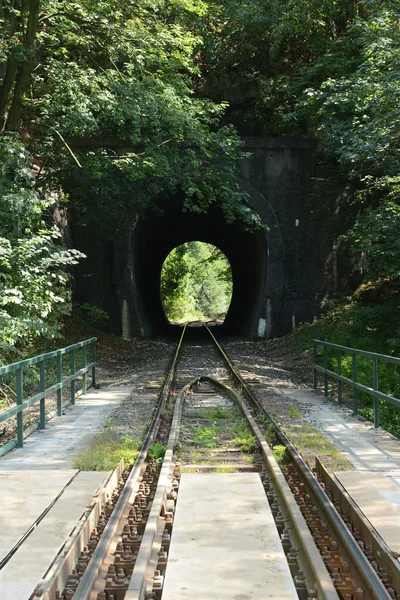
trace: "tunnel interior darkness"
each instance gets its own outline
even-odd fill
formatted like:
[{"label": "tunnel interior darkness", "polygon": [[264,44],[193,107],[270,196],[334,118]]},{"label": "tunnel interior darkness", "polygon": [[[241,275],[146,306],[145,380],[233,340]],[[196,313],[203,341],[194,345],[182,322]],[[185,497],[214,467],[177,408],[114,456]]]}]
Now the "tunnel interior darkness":
[{"label": "tunnel interior darkness", "polygon": [[160,290],[161,269],[166,258],[173,248],[189,241],[197,240],[210,243],[220,248],[230,262],[232,268],[233,290],[232,299],[229,310],[220,331],[230,335],[251,336],[256,334],[259,316],[265,290],[267,269],[267,243],[265,230],[249,232],[239,223],[228,224],[224,219],[218,207],[212,207],[206,215],[182,211],[180,199],[169,201],[163,215],[149,214],[139,220],[134,229],[132,242],[133,256],[133,275],[136,292],[138,316],[143,333],[148,338],[177,330],[177,326],[170,324],[164,312]]}]

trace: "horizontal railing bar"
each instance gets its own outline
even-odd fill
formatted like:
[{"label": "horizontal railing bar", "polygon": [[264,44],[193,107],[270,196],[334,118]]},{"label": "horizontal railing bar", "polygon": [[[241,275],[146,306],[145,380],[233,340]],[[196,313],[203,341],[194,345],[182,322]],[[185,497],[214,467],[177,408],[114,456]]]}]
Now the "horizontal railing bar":
[{"label": "horizontal railing bar", "polygon": [[74,350],[90,345],[96,342],[97,338],[94,337],[89,339],[69,346],[58,350],[20,361],[10,364],[11,365],[0,366],[0,375],[3,375],[17,371],[18,369],[37,364],[43,361],[49,360],[57,357],[58,356],[67,354]]},{"label": "horizontal railing bar", "polygon": [[346,383],[355,388],[361,391],[363,391],[374,397],[379,398],[388,402],[395,406],[400,407],[400,399],[390,396],[372,388],[348,378],[342,375],[341,376],[334,372],[318,365],[314,365],[314,369],[318,370],[319,372],[324,373],[332,377],[336,380],[341,382]]},{"label": "horizontal railing bar", "polygon": [[0,414],[0,423],[5,421],[10,418],[20,413],[25,409],[31,406],[45,397],[53,393],[67,385],[70,382],[76,379],[85,373],[86,373],[97,364],[94,362],[87,365],[79,370],[75,372],[75,374],[69,376],[62,380],[62,383],[57,383],[52,386],[44,391],[37,394],[28,399],[21,404],[8,409]]},{"label": "horizontal railing bar", "polygon": [[0,414],[0,423],[15,415],[21,412],[32,405],[44,398],[46,394],[45,392],[40,392],[25,401],[21,404],[6,410]]},{"label": "horizontal railing bar", "polygon": [[383,362],[390,362],[394,364],[400,364],[400,358],[371,352],[352,348],[331,343],[320,340],[314,340],[315,345],[320,345],[332,348],[354,355],[358,355],[367,357],[372,359],[376,358]]},{"label": "horizontal railing bar", "polygon": [[17,405],[15,406],[10,408],[0,414],[0,423],[5,421],[10,418],[23,411],[24,405]]},{"label": "horizontal railing bar", "polygon": [[87,367],[82,368],[79,370],[74,373],[76,374],[71,375],[64,379],[63,380],[63,385],[65,385],[81,376],[82,375],[86,372],[89,371],[87,370],[96,364],[94,363],[89,364],[91,365],[87,365]]}]

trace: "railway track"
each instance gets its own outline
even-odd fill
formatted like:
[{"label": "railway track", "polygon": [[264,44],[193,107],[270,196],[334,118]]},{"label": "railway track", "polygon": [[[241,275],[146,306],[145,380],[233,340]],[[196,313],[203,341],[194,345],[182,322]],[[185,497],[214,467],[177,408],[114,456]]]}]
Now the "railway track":
[{"label": "railway track", "polygon": [[[139,456],[131,472],[120,472],[117,486],[91,519],[92,529],[82,526],[59,556],[43,581],[39,584],[33,597],[43,600],[161,600],[173,528],[175,509],[182,473],[221,473],[254,472],[260,475],[299,600],[400,600],[400,565],[369,528],[350,501],[343,500],[339,489],[334,489],[324,468],[319,464],[320,482],[304,462],[290,442],[248,388],[209,328],[210,342],[184,345],[184,329],[165,381],[153,419]],[[167,447],[162,462],[149,455],[149,449],[155,442]],[[285,460],[279,466],[271,449],[271,443],[285,447]]]}]

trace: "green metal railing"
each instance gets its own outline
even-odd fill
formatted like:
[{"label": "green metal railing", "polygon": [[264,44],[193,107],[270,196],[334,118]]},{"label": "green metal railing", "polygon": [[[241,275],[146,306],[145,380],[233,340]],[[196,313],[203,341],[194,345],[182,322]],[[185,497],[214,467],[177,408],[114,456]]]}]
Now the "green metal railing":
[{"label": "green metal railing", "polygon": [[[379,390],[379,363],[390,363],[400,366],[400,358],[351,348],[314,339],[314,389],[318,388],[318,373],[322,373],[324,381],[324,395],[328,396],[328,378],[331,377],[338,382],[338,403],[343,404],[343,384],[347,384],[353,388],[353,406],[354,414],[358,415],[359,409],[359,391],[364,392],[373,398],[374,419],[374,424],[375,428],[379,428],[379,401],[382,400],[400,408],[400,399],[394,397],[384,393]],[[366,357],[372,361],[372,387],[363,384],[358,381],[358,374],[357,357],[359,356]],[[342,363],[343,355],[352,355],[352,377],[347,377],[342,374]],[[333,371],[329,369],[329,351],[336,353],[337,359],[337,372]],[[321,346],[323,350],[322,356],[323,362],[323,366],[318,364],[318,351]]]},{"label": "green metal railing", "polygon": [[[76,379],[82,377],[82,395],[87,392],[87,375],[91,371],[93,386],[96,381],[96,344],[97,338],[92,338],[58,350],[27,359],[5,366],[0,366],[0,386],[3,376],[15,375],[15,383],[16,405],[0,413],[0,423],[16,415],[17,425],[17,436],[15,440],[0,448],[0,456],[13,447],[23,447],[24,432],[23,411],[34,404],[40,403],[39,429],[44,429],[46,424],[46,408],[45,403],[46,397],[55,394],[57,398],[57,415],[62,416],[63,400],[63,389],[70,383],[70,403],[75,405],[76,391]],[[28,398],[24,399],[24,369],[38,364],[39,370],[39,392]],[[46,362],[56,359],[56,383],[46,388]],[[69,376],[63,377],[63,359],[64,355],[69,355]],[[76,354],[80,349],[82,353],[81,366],[76,370]],[[88,357],[88,349],[90,354]]]}]

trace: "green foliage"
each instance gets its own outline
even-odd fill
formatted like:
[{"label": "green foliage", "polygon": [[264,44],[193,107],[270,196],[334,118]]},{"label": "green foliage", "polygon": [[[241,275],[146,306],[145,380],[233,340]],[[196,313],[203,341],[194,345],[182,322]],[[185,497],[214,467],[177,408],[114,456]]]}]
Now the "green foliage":
[{"label": "green foliage", "polygon": [[46,225],[44,218],[46,209],[54,203],[54,198],[39,195],[34,186],[34,175],[29,166],[27,154],[22,144],[13,136],[5,136],[0,139],[0,343],[0,362],[10,359],[21,347],[39,337],[52,339],[57,336],[61,318],[69,312],[70,290],[68,284],[70,277],[66,270],[84,255],[76,251],[64,249],[60,243],[61,234],[57,228]]},{"label": "green foliage", "polygon": [[73,467],[85,471],[106,471],[115,469],[122,458],[127,469],[134,464],[139,453],[141,443],[138,439],[131,436],[120,437],[116,432],[105,429],[103,433],[99,435],[83,453],[73,461]]},{"label": "green foliage", "polygon": [[391,200],[395,193],[400,201],[400,177],[398,177],[394,188],[389,192],[388,197],[375,208],[364,212],[351,232],[353,243],[353,251],[361,254],[361,265],[364,269],[366,281],[371,280],[376,283],[389,281],[398,282],[400,278],[400,202]]},{"label": "green foliage", "polygon": [[201,427],[199,426],[193,430],[194,435],[193,438],[193,442],[197,445],[203,447],[214,448],[217,446],[217,442],[215,440],[217,433],[215,429],[210,427]]},{"label": "green foliage", "polygon": [[[389,289],[385,292],[380,290],[379,295],[373,296],[374,303],[362,304],[361,300],[350,303],[346,306],[337,306],[315,323],[301,325],[291,337],[291,343],[298,351],[308,351],[312,346],[312,339],[324,340],[344,346],[388,355],[399,356],[400,350],[400,317],[398,293],[393,294],[393,290]],[[379,368],[379,389],[389,395],[400,398],[400,368],[395,365],[380,363]],[[395,435],[400,436],[400,409],[383,402],[380,411],[382,427]],[[362,357],[357,357],[357,381],[372,388],[373,381],[372,360]],[[365,417],[373,420],[372,397],[360,391],[359,395],[361,412]],[[352,357],[344,354],[342,358],[342,373],[352,379]],[[330,368],[337,373],[337,353],[329,350],[328,359]],[[353,389],[345,387],[345,396],[349,405],[353,406]],[[364,290],[364,297],[369,298]]]},{"label": "green foliage", "polygon": [[298,419],[301,415],[301,414],[298,408],[294,406],[289,406],[288,409],[289,414],[292,419]]},{"label": "green foliage", "polygon": [[252,433],[246,421],[247,420],[240,420],[233,428],[232,432],[235,437],[234,440],[241,448],[242,452],[253,452],[256,448],[257,443],[257,439]]},{"label": "green foliage", "polygon": [[398,237],[400,207],[400,161],[397,149],[400,142],[400,122],[399,118],[400,86],[398,75],[400,52],[399,5],[388,0],[373,0],[369,2],[362,2],[363,12],[346,30],[346,39],[334,45],[334,58],[339,68],[329,69],[331,57],[326,55],[317,60],[312,67],[314,79],[310,86],[305,82],[310,73],[310,67],[304,67],[301,84],[305,86],[299,97],[295,110],[285,118],[290,122],[307,121],[309,130],[320,139],[325,155],[337,160],[347,172],[350,179],[355,182],[359,190],[352,200],[360,203],[361,208],[359,221],[348,236],[353,244],[353,249],[362,259],[366,279],[372,279],[375,283],[383,279],[397,280],[399,276],[400,247]]},{"label": "green foliage", "polygon": [[197,27],[204,39],[202,70],[203,80],[202,93],[230,101],[229,115],[245,134],[286,135],[317,138],[321,162],[340,165],[356,190],[350,201],[360,204],[360,220],[349,235],[354,251],[362,260],[366,278],[377,282],[383,278],[398,279],[398,265],[400,261],[398,234],[400,159],[398,149],[400,141],[400,81],[398,75],[400,60],[400,6],[395,0],[321,0],[291,0],[285,3],[275,0],[267,3],[260,0],[213,0],[206,17],[200,17]]},{"label": "green foliage", "polygon": [[272,451],[275,459],[279,465],[283,464],[288,461],[288,455],[286,447],[283,445],[278,444],[274,446]]},{"label": "green foliage", "polygon": [[224,409],[219,405],[218,404],[215,408],[208,410],[204,411],[204,418],[205,418],[213,422],[217,422],[219,420],[228,418],[229,414],[228,410]]},{"label": "green foliage", "polygon": [[96,306],[91,305],[87,303],[80,306],[85,316],[85,320],[94,325],[101,325],[105,321],[109,320],[109,316],[106,311]]},{"label": "green foliage", "polygon": [[161,466],[163,460],[165,455],[166,450],[166,446],[161,443],[157,442],[155,442],[155,443],[151,445],[148,452],[149,456],[153,457],[156,462],[157,466]]},{"label": "green foliage", "polygon": [[223,253],[213,245],[195,241],[180,245],[169,254],[164,263],[161,276],[161,293],[165,310],[168,318],[174,321],[186,321],[216,317],[224,317],[228,310],[232,294],[232,280],[230,264]]},{"label": "green foliage", "polygon": [[[202,41],[189,27],[190,20],[204,14],[206,5],[201,1],[140,0],[136,2],[108,0],[98,3],[47,0],[42,3],[42,13],[36,39],[36,67],[32,72],[30,97],[25,97],[23,115],[35,140],[35,152],[40,163],[46,163],[47,172],[43,174],[48,185],[62,185],[79,207],[82,221],[105,229],[112,238],[123,220],[133,220],[137,214],[156,207],[158,202],[179,189],[185,194],[183,209],[203,212],[218,198],[227,220],[241,218],[249,224],[254,223],[254,215],[245,203],[236,181],[237,162],[241,156],[241,142],[230,125],[220,126],[227,104],[196,97],[193,89],[200,73],[194,58]],[[124,140],[126,148],[120,151],[112,150],[109,139]]]}]

